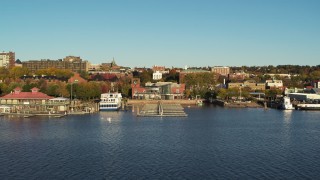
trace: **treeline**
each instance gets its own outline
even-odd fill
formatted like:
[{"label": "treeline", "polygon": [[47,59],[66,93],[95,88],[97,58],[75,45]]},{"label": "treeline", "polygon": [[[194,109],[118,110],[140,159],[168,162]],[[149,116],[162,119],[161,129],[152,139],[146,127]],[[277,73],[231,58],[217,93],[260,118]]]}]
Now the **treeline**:
[{"label": "treeline", "polygon": [[[1,81],[0,86],[0,94],[3,95],[10,93],[17,87],[21,87],[23,92],[30,92],[33,87],[39,88],[41,92],[45,93],[51,96],[58,97],[68,97],[72,94],[72,98],[76,98],[84,100],[96,99],[100,97],[101,93],[105,93],[111,91],[117,91],[122,93],[126,97],[131,95],[130,89],[131,87],[131,78],[127,77],[120,78],[117,82],[97,81],[93,81],[73,83],[68,83],[67,80],[75,74],[69,70],[61,70],[53,68],[42,70],[36,72],[31,74],[26,68],[19,67],[15,67],[9,70],[4,68],[0,68],[0,77]],[[89,75],[85,72],[79,72],[82,78],[86,80],[90,80]]]}]

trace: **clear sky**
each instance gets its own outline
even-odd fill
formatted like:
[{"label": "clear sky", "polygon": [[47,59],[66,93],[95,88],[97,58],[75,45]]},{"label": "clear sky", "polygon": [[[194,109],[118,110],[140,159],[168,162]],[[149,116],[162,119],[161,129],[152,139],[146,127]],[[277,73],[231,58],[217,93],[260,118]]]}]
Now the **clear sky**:
[{"label": "clear sky", "polygon": [[320,65],[320,0],[0,0],[0,51],[16,51],[16,58],[21,60],[60,59],[68,55],[75,55],[96,64],[110,61],[114,58],[117,64],[132,67],[150,67],[154,65],[159,65],[168,67],[203,66],[279,65],[289,64],[304,65]]}]

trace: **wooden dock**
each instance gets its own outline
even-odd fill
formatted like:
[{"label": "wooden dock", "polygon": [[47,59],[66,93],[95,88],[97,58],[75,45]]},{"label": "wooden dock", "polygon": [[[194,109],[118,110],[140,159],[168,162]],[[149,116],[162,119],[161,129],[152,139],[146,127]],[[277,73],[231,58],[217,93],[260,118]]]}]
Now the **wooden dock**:
[{"label": "wooden dock", "polygon": [[148,117],[185,117],[188,115],[184,112],[184,108],[179,104],[163,104],[160,102],[156,104],[145,104],[142,108],[140,112],[138,112],[137,116]]}]

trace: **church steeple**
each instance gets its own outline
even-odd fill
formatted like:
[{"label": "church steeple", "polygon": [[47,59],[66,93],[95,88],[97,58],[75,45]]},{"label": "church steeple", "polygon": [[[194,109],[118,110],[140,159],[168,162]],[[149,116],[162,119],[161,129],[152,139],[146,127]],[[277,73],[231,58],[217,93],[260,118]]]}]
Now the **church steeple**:
[{"label": "church steeple", "polygon": [[116,61],[115,63],[114,57],[111,63],[111,66],[117,66]]}]

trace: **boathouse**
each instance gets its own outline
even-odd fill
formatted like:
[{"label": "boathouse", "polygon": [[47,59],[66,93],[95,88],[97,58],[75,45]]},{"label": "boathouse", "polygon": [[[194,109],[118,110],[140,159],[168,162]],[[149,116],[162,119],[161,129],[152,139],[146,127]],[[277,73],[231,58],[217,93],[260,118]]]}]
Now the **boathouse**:
[{"label": "boathouse", "polygon": [[20,87],[16,87],[13,92],[2,97],[0,97],[0,105],[4,105],[5,106],[10,107],[10,113],[30,113],[47,112],[47,107],[49,104],[49,99],[52,99],[53,97],[47,95],[41,92],[39,92],[39,89],[35,87],[31,89],[31,92],[22,92],[22,90]]}]

